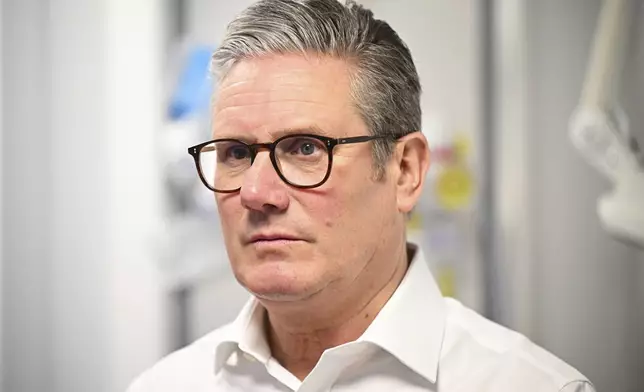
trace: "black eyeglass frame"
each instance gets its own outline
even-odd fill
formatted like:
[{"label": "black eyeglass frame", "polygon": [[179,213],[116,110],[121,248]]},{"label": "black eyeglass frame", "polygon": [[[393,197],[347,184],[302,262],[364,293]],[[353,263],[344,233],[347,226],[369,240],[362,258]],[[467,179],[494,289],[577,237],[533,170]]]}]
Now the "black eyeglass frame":
[{"label": "black eyeglass frame", "polygon": [[[193,158],[200,178],[203,184],[209,189],[214,192],[221,193],[234,193],[239,191],[242,187],[232,190],[218,190],[211,186],[205,178],[201,169],[200,160],[200,155],[203,148],[211,144],[219,142],[235,142],[247,146],[251,155],[251,166],[260,150],[268,150],[270,159],[275,170],[279,177],[287,184],[293,187],[301,189],[310,189],[318,187],[324,184],[330,176],[333,162],[333,150],[338,145],[360,143],[382,139],[398,140],[400,137],[393,137],[389,135],[371,136],[361,136],[342,138],[332,138],[320,135],[310,134],[290,134],[281,137],[270,143],[261,143],[249,144],[237,139],[227,138],[210,140],[188,148],[188,152]],[[275,153],[276,146],[284,139],[295,137],[306,137],[316,139],[324,143],[327,149],[328,157],[328,165],[326,173],[323,179],[317,183],[312,185],[301,185],[295,184],[286,179],[278,165]]]}]

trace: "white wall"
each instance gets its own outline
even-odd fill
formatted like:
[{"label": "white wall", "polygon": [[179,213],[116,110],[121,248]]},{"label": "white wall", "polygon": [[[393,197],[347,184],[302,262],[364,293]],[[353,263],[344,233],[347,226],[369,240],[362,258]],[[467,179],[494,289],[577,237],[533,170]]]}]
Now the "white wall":
[{"label": "white wall", "polygon": [[2,353],[5,373],[2,392],[50,391],[55,392],[122,391],[131,378],[164,353],[163,300],[153,255],[155,236],[161,217],[154,139],[161,117],[160,79],[161,61],[160,3],[153,0],[136,2],[107,0],[95,3],[77,0],[11,0],[3,2],[4,81],[5,126],[13,131],[6,133],[3,148],[4,223],[8,229],[4,233],[4,344]]},{"label": "white wall", "polygon": [[105,190],[109,201],[108,224],[110,256],[107,260],[109,303],[105,310],[110,316],[108,325],[103,327],[109,332],[111,370],[106,391],[121,391],[129,381],[168,350],[167,333],[166,296],[157,262],[160,235],[164,224],[160,158],[158,152],[158,143],[164,112],[162,71],[164,67],[162,23],[163,17],[162,2],[155,0],[106,0],[106,105],[103,109],[106,114],[107,155],[109,186]]},{"label": "white wall", "polygon": [[4,290],[2,273],[3,269],[3,256],[4,252],[3,245],[3,226],[4,228],[3,213],[3,159],[1,155],[3,150],[3,132],[4,128],[3,109],[3,98],[4,94],[3,85],[3,37],[2,26],[4,25],[3,18],[3,12],[4,4],[2,1],[0,4],[0,388],[3,384],[3,359],[1,354],[3,351],[3,320],[2,315],[3,301],[3,294]]},{"label": "white wall", "polygon": [[471,1],[449,1],[405,0],[399,1],[371,0],[361,2],[373,11],[376,18],[384,19],[391,25],[410,48],[423,88],[422,102],[423,118],[428,126],[429,120],[438,119],[447,127],[476,135],[478,124],[478,60],[476,56],[477,35],[478,31],[476,9]]},{"label": "white wall", "polygon": [[199,43],[218,44],[223,39],[226,27],[238,13],[256,1],[255,0],[220,1],[200,0],[187,0],[188,8],[187,17],[189,38]]},{"label": "white wall", "polygon": [[499,296],[502,322],[532,337],[534,333],[533,301],[534,296],[533,268],[535,261],[532,224],[536,210],[526,207],[536,203],[536,196],[530,187],[534,166],[529,159],[531,146],[530,132],[528,128],[528,109],[527,84],[528,80],[526,16],[525,1],[498,1],[494,16],[495,29],[493,33],[494,63],[492,93],[498,97],[494,105],[497,138],[495,147],[494,172],[496,177],[493,190],[496,213],[494,238],[499,260],[501,282],[506,282],[507,288],[495,288],[510,295]]},{"label": "white wall", "polygon": [[[644,148],[644,114],[641,110],[644,99],[644,2],[639,2],[639,9],[636,14],[638,19],[634,34],[635,41],[630,52],[630,59],[627,63],[626,74],[630,76],[630,82],[624,83],[623,104],[630,117],[632,131],[638,138],[640,146]],[[630,364],[629,373],[639,376],[639,385],[641,390],[641,375],[644,370],[644,331],[644,294],[644,251],[639,254],[639,263],[633,270],[631,280],[633,284],[629,287],[630,305],[633,310],[631,314],[631,320],[627,333],[631,338],[627,345]]]},{"label": "white wall", "polygon": [[8,230],[4,231],[3,280],[3,368],[4,372],[2,390],[7,392],[47,390],[52,381],[50,334],[49,279],[51,246],[50,235],[52,182],[49,175],[50,159],[49,111],[47,67],[49,50],[46,45],[46,9],[39,0],[3,1],[3,96],[12,98],[3,100],[4,128],[12,130],[3,135],[3,224]]},{"label": "white wall", "polygon": [[[575,366],[595,382],[598,390],[641,391],[641,353],[644,336],[641,319],[643,298],[642,257],[634,249],[610,239],[601,228],[595,212],[597,199],[609,186],[573,149],[567,133],[568,120],[578,100],[600,4],[600,0],[545,0],[537,2],[526,1],[500,1],[500,27],[506,31],[499,40],[497,86],[499,97],[498,107],[500,138],[497,166],[500,175],[497,189],[500,230],[498,237],[507,274],[505,282],[510,289],[507,303],[513,311],[505,322],[525,332],[535,340]],[[632,122],[642,128],[641,95],[644,90],[641,74],[644,62],[634,63],[632,58],[625,78],[641,98],[628,97],[627,102]],[[503,12],[514,13],[514,20]]]},{"label": "white wall", "polygon": [[50,65],[47,95],[50,106],[50,116],[44,130],[49,134],[49,143],[42,144],[51,154],[46,173],[51,179],[51,185],[46,194],[50,215],[51,253],[43,259],[50,262],[47,275],[49,305],[47,309],[51,330],[47,336],[51,351],[48,365],[52,373],[52,389],[56,391],[78,391],[105,388],[108,382],[110,337],[108,328],[109,316],[106,311],[109,301],[109,261],[113,252],[110,248],[108,227],[110,203],[109,197],[110,175],[108,121],[106,89],[107,56],[105,40],[106,4],[102,2],[86,2],[71,0],[57,0],[51,2],[46,10],[48,17],[46,44],[49,57],[45,63]]}]

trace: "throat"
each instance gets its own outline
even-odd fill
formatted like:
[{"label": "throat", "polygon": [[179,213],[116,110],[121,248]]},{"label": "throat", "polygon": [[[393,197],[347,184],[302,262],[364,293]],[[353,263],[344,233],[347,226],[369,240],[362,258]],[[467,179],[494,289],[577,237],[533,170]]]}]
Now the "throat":
[{"label": "throat", "polygon": [[[405,275],[408,265],[405,259],[380,289],[376,290],[365,300],[354,303],[352,308],[348,307],[346,313],[330,318],[336,322],[322,322],[318,315],[314,322],[308,323],[303,322],[302,315],[276,314],[269,311],[265,312],[264,327],[265,334],[273,357],[286,369],[299,379],[304,380],[316,365],[324,351],[357,340],[364,333],[393,294]],[[318,312],[323,312],[317,307],[310,306]]]},{"label": "throat", "polygon": [[358,339],[373,321],[373,316],[359,314],[360,324],[353,324],[349,327],[341,327],[313,330],[309,332],[294,332],[282,329],[269,321],[265,323],[266,334],[272,355],[280,364],[300,380],[304,380],[316,365],[323,353],[327,350]]}]

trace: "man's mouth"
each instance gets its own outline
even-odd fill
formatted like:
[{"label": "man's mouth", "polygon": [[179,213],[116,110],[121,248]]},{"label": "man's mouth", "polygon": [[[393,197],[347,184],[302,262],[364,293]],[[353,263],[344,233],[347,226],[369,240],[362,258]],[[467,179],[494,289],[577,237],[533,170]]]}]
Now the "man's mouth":
[{"label": "man's mouth", "polygon": [[248,243],[259,244],[289,244],[295,242],[302,241],[302,238],[292,234],[288,233],[258,233],[249,237]]}]

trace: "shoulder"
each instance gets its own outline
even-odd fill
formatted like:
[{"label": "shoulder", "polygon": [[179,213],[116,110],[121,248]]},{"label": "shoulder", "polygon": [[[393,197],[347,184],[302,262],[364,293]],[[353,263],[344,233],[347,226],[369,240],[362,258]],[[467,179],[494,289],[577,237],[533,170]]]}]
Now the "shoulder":
[{"label": "shoulder", "polygon": [[227,340],[232,331],[232,325],[228,324],[213,331],[189,345],[166,356],[136,378],[126,392],[148,392],[173,391],[188,388],[193,384],[200,385],[207,384],[210,378],[214,377],[215,352],[220,345]]},{"label": "shoulder", "polygon": [[[453,299],[447,297],[446,302],[447,311],[445,336],[441,360],[444,366],[453,369],[460,368],[470,376],[476,367],[476,375],[481,382],[492,386],[509,385],[528,387],[530,391],[558,391],[593,392],[594,388],[583,374],[554,355],[539,346],[520,333],[513,331],[484,317]],[[465,358],[472,367],[468,370],[462,369]],[[493,386],[491,390],[504,390]]]}]

